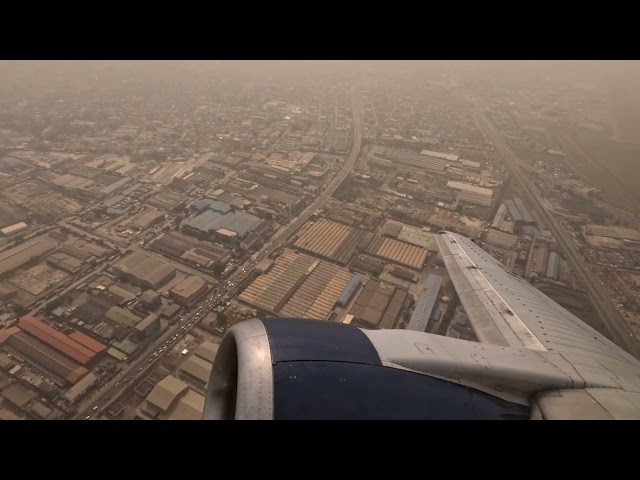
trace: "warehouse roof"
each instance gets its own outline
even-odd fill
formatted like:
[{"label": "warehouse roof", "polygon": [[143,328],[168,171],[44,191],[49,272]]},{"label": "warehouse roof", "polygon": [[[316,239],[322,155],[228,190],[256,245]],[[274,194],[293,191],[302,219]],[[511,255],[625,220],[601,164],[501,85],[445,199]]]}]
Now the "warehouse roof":
[{"label": "warehouse roof", "polygon": [[196,378],[204,383],[208,383],[211,372],[213,365],[209,362],[197,356],[193,355],[188,359],[181,364],[180,370]]},{"label": "warehouse roof", "polygon": [[431,151],[427,150],[422,150],[419,154],[423,155],[436,158],[444,159],[450,161],[457,162],[459,158],[459,156],[454,154],[449,154],[438,152]]},{"label": "warehouse roof", "polygon": [[259,217],[242,212],[231,212],[224,214],[211,210],[205,210],[205,211],[191,218],[187,223],[190,227],[204,232],[215,231],[221,229],[226,229],[237,233],[238,235],[243,236],[263,221]]},{"label": "warehouse roof", "polygon": [[22,353],[32,361],[73,384],[82,378],[89,371],[37,339],[18,329],[15,330],[9,340],[11,346]]},{"label": "warehouse roof", "polygon": [[136,251],[131,253],[126,257],[115,264],[113,267],[140,280],[145,281],[152,285],[157,285],[166,279],[175,269],[170,265],[145,254],[145,253]]},{"label": "warehouse roof", "polygon": [[170,318],[176,314],[178,313],[181,308],[181,306],[176,303],[173,303],[166,306],[162,309],[161,314],[162,315],[168,318]]},{"label": "warehouse roof", "polygon": [[125,325],[129,327],[133,327],[141,320],[139,317],[128,311],[116,306],[114,306],[106,312],[105,316],[109,319],[120,324]]},{"label": "warehouse roof", "polygon": [[0,232],[4,235],[9,235],[18,231],[20,231],[27,228],[28,225],[24,222],[20,222],[15,224],[7,226],[1,229],[0,228]]},{"label": "warehouse roof", "polygon": [[39,418],[44,419],[50,415],[51,415],[52,411],[51,409],[47,407],[43,404],[37,401],[33,401],[29,408],[30,413]]},{"label": "warehouse roof", "polygon": [[152,390],[146,398],[146,401],[163,411],[167,410],[179,395],[188,389],[188,385],[172,375],[169,375],[160,381]]},{"label": "warehouse roof", "polygon": [[114,285],[109,286],[108,291],[123,299],[124,300],[128,301],[132,300],[136,298],[136,294],[124,289],[118,285],[114,284]]},{"label": "warehouse roof", "polygon": [[194,354],[200,357],[209,362],[213,363],[219,347],[219,345],[209,341],[204,341],[194,352]]},{"label": "warehouse roof", "polygon": [[491,189],[489,189],[477,186],[462,182],[454,181],[448,181],[447,186],[454,189],[466,191],[488,196],[491,197],[493,192]]},{"label": "warehouse roof", "polygon": [[93,351],[97,353],[105,351],[107,347],[98,341],[97,341],[85,334],[77,331],[75,331],[69,335],[69,337],[79,343]]},{"label": "warehouse roof", "polygon": [[17,384],[13,384],[1,392],[3,397],[17,407],[20,408],[24,407],[31,399],[36,395]]},{"label": "warehouse roof", "polygon": [[295,247],[305,250],[336,261],[343,264],[348,262],[356,249],[366,247],[371,238],[371,234],[363,230],[345,225],[331,220],[322,219],[315,223],[307,223],[304,229],[295,243]]},{"label": "warehouse roof", "polygon": [[132,219],[129,223],[142,228],[148,228],[156,222],[163,218],[164,218],[164,213],[154,208],[148,208],[142,212]]},{"label": "warehouse roof", "polygon": [[232,210],[231,206],[224,202],[218,200],[205,198],[197,200],[191,203],[190,208],[200,211],[206,209],[222,213],[226,213]]},{"label": "warehouse roof", "polygon": [[153,314],[150,314],[138,323],[134,328],[138,331],[143,331],[148,327],[154,322],[158,320],[158,315],[151,313]]},{"label": "warehouse roof", "polygon": [[518,237],[514,235],[491,228],[485,240],[489,243],[503,247],[508,248],[512,248],[516,245],[518,241]]},{"label": "warehouse roof", "polygon": [[126,354],[131,355],[137,351],[140,347],[139,343],[134,343],[131,339],[127,338],[120,342],[116,341],[112,343],[113,347],[125,353]]},{"label": "warehouse roof", "polygon": [[13,270],[34,258],[38,257],[53,250],[55,247],[54,243],[48,237],[37,237],[0,253],[0,275]]},{"label": "warehouse roof", "polygon": [[87,391],[91,387],[98,381],[98,377],[93,373],[89,372],[85,377],[70,388],[65,392],[64,397],[67,401],[72,402]]},{"label": "warehouse roof", "polygon": [[189,389],[185,395],[180,399],[175,407],[168,417],[168,420],[201,420],[204,412],[205,397],[190,389]]},{"label": "warehouse roof", "polygon": [[140,300],[144,303],[152,303],[156,300],[159,299],[160,295],[156,292],[152,290],[147,290],[142,293]]},{"label": "warehouse roof", "polygon": [[21,329],[83,365],[89,362],[97,353],[73,339],[33,317],[29,316],[25,316],[20,320],[18,325]]},{"label": "warehouse roof", "polygon": [[171,290],[171,292],[184,298],[188,298],[197,293],[207,284],[203,279],[199,277],[194,275],[190,275],[180,282],[175,286]]},{"label": "warehouse roof", "polygon": [[107,354],[120,361],[124,360],[127,356],[125,353],[113,347],[111,347],[107,350]]},{"label": "warehouse roof", "polygon": [[437,299],[438,294],[442,283],[442,277],[436,275],[430,274],[427,279],[416,304],[407,329],[422,332],[426,331],[427,326]]},{"label": "warehouse roof", "polygon": [[405,225],[401,229],[397,236],[397,239],[414,245],[420,246],[431,251],[438,252],[437,244],[433,233],[424,231],[418,228]]},{"label": "warehouse roof", "polygon": [[59,268],[70,272],[74,272],[78,270],[82,265],[82,261],[68,254],[61,252],[55,252],[47,257],[47,262]]},{"label": "warehouse roof", "polygon": [[416,269],[421,269],[428,254],[427,250],[421,247],[390,238],[382,237],[378,237],[369,244],[367,251],[372,254]]},{"label": "warehouse roof", "polygon": [[0,344],[4,343],[4,342],[14,334],[22,331],[21,330],[18,326],[14,326],[6,329],[0,330]]}]

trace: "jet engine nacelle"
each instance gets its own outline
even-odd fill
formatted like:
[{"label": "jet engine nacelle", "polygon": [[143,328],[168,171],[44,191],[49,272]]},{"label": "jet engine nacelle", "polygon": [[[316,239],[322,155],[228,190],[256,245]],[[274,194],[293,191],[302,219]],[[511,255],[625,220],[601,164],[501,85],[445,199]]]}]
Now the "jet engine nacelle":
[{"label": "jet engine nacelle", "polygon": [[[397,365],[384,364],[371,340],[361,329],[348,325],[324,321],[283,318],[269,318],[264,320],[254,319],[240,323],[229,329],[219,348],[210,377],[203,419],[484,419],[529,418],[529,406],[508,401],[451,380],[409,370]],[[382,333],[392,335],[397,331],[376,332],[378,339]]]}]

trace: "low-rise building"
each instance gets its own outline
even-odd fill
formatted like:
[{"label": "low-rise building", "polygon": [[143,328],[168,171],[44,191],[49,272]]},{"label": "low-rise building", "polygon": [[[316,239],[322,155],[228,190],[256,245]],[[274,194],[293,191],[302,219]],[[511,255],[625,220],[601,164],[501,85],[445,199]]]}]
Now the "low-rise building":
[{"label": "low-rise building", "polygon": [[157,333],[161,330],[161,324],[160,319],[158,315],[152,313],[150,314],[137,324],[135,327],[136,336],[138,340],[144,340],[151,337]]},{"label": "low-rise building", "polygon": [[186,278],[170,290],[169,295],[178,303],[185,306],[191,306],[204,296],[208,290],[208,284],[202,278],[191,275]]},{"label": "low-rise building", "polygon": [[140,302],[143,307],[148,309],[152,309],[156,308],[161,305],[161,296],[156,292],[152,290],[145,290],[140,297]]},{"label": "low-rise building", "polygon": [[168,320],[173,323],[178,319],[181,308],[177,303],[170,303],[163,308],[160,313],[160,316]]}]

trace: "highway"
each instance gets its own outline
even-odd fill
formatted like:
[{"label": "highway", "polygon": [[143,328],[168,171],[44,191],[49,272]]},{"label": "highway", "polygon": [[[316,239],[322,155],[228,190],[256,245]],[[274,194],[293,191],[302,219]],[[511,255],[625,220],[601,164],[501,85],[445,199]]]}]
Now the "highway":
[{"label": "highway", "polygon": [[[252,273],[256,265],[305,223],[331,196],[351,171],[360,153],[362,145],[362,129],[358,110],[355,99],[355,93],[353,88],[351,94],[354,132],[351,150],[342,168],[327,188],[297,217],[291,221],[289,225],[279,231],[263,249],[239,267],[235,274],[220,284],[218,288],[209,293],[202,301],[192,307],[184,320],[169,329],[156,340],[146,347],[146,351],[96,392],[85,399],[79,405],[75,419],[96,419],[120,396],[127,386],[131,385],[160,359],[164,353],[178,342],[209,312],[235,295],[238,283]],[[158,348],[167,347],[157,355]],[[92,409],[97,406],[97,411]]]},{"label": "highway", "polygon": [[491,139],[497,151],[501,156],[509,172],[518,183],[519,188],[523,195],[538,212],[547,227],[564,250],[572,266],[584,284],[596,310],[610,333],[614,342],[637,358],[640,358],[640,350],[635,340],[630,335],[629,328],[624,318],[617,309],[596,277],[591,272],[569,236],[555,218],[542,204],[540,199],[531,187],[530,182],[520,169],[521,161],[507,143],[501,134],[486,116],[483,109],[475,100],[471,99],[476,107],[478,124],[486,136]]}]

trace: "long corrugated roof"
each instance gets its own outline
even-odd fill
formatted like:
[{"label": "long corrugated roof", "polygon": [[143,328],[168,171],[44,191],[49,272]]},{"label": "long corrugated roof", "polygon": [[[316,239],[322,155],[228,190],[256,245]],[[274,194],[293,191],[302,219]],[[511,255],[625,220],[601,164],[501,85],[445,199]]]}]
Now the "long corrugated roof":
[{"label": "long corrugated roof", "polygon": [[105,345],[97,341],[81,332],[75,331],[68,336],[71,338],[94,352],[99,353],[104,351],[108,348]]},{"label": "long corrugated roof", "polygon": [[65,392],[64,396],[68,401],[72,402],[86,391],[97,382],[99,377],[93,373],[90,372],[80,381],[75,384],[75,385]]},{"label": "long corrugated roof", "polygon": [[466,183],[462,182],[454,181],[448,181],[447,186],[451,188],[464,191],[471,192],[486,196],[491,198],[493,191],[489,189]]},{"label": "long corrugated roof", "polygon": [[35,318],[30,316],[25,316],[19,322],[19,327],[23,330],[83,365],[89,362],[97,353],[81,344],[75,340],[58,331]]},{"label": "long corrugated roof", "polygon": [[426,330],[433,309],[435,305],[442,282],[442,277],[432,274],[430,274],[427,279],[417,302],[409,323],[406,329],[423,332]]},{"label": "long corrugated roof", "polygon": [[11,335],[9,342],[12,347],[16,349],[26,356],[35,363],[43,367],[47,370],[65,379],[73,385],[89,371],[86,368],[82,367],[64,355],[55,350],[43,342],[19,329]]}]

